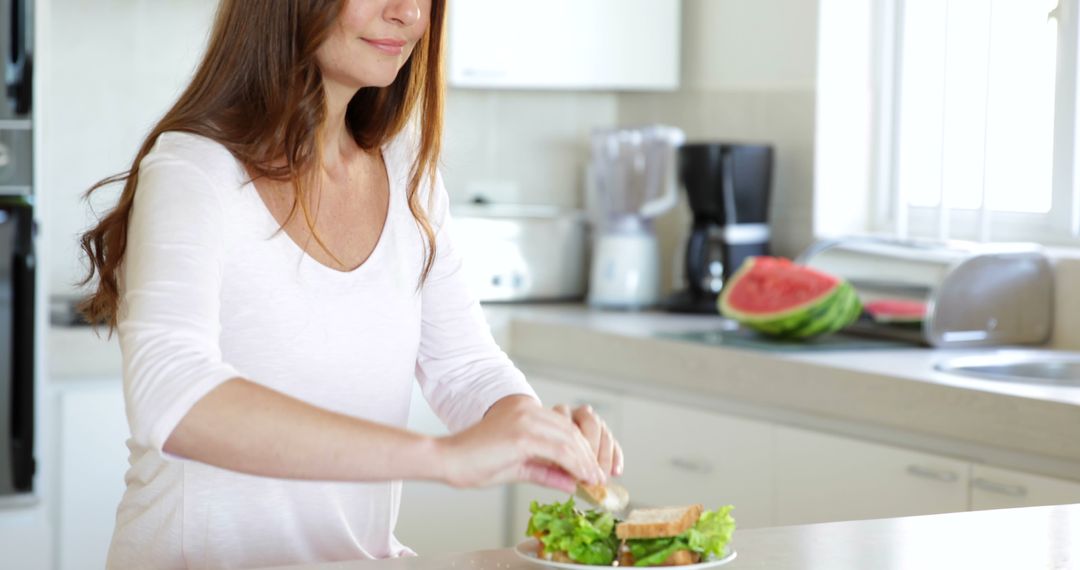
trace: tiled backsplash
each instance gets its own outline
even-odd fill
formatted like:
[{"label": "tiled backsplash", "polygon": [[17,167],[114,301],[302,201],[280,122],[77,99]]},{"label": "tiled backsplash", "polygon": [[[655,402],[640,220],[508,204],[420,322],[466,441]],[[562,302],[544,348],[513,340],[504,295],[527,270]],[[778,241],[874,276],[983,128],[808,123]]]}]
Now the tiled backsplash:
[{"label": "tiled backsplash", "polygon": [[549,204],[567,208],[581,208],[584,166],[588,156],[588,134],[593,128],[613,126],[616,120],[617,97],[612,93],[551,91],[547,92],[449,89],[447,97],[442,170],[452,201],[468,201],[481,195],[492,202],[507,203]]},{"label": "tiled backsplash", "polygon": [[[770,219],[773,230],[773,248],[775,253],[788,256],[797,255],[812,242],[814,99],[813,91],[732,91],[710,90],[706,91],[682,91],[671,94],[624,94],[619,97],[619,123],[624,124],[662,122],[683,128],[689,141],[763,142],[773,145],[775,150]],[[662,250],[668,257],[681,253],[683,240],[690,223],[690,212],[684,205],[660,219],[657,225]],[[666,271],[664,289],[668,289],[671,283]],[[674,265],[676,260],[668,258],[668,267]]]}]

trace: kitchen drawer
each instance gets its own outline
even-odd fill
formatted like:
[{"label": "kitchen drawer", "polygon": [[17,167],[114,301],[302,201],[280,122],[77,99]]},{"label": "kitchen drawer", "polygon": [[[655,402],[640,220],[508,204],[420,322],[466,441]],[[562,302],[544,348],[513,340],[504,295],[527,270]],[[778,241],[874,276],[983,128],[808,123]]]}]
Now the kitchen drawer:
[{"label": "kitchen drawer", "polygon": [[776,477],[777,525],[783,525],[967,511],[968,463],[954,459],[800,429],[777,426],[776,431]]},{"label": "kitchen drawer", "polygon": [[669,506],[700,503],[710,510],[730,503],[736,507],[733,513],[740,528],[771,526],[773,509],[773,442],[772,427],[768,424],[630,397],[623,399],[623,445],[626,456],[624,483],[630,491],[632,506]]},{"label": "kitchen drawer", "polygon": [[1080,503],[1080,482],[1070,481],[1025,473],[981,465],[973,465],[971,471],[971,510]]}]

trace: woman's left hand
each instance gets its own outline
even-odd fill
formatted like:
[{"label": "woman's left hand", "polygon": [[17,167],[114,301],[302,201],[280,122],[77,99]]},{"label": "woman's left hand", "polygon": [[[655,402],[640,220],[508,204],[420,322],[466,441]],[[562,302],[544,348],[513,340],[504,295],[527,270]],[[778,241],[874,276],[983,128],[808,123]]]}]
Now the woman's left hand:
[{"label": "woman's left hand", "polygon": [[621,447],[606,424],[595,412],[591,406],[587,405],[580,406],[572,410],[568,405],[560,404],[553,407],[554,410],[570,418],[581,432],[596,454],[597,461],[603,471],[610,476],[621,476],[623,472],[623,455]]}]

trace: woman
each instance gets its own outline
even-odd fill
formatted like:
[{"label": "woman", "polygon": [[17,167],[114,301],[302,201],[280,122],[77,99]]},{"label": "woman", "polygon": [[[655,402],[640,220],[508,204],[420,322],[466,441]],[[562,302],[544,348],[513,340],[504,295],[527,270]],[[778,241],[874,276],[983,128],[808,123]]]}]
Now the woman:
[{"label": "woman", "polygon": [[[570,492],[577,481],[598,482],[622,470],[621,450],[601,421],[588,408],[547,410],[492,339],[459,271],[461,261],[448,234],[448,198],[436,169],[442,113],[441,52],[446,0],[222,0],[205,56],[190,85],[148,137],[128,173],[99,183],[124,182],[117,207],[82,239],[98,287],[82,308],[88,318],[118,331],[123,353],[131,464],[109,557],[110,568],[241,567],[412,554],[392,536],[402,479],[434,480],[462,488],[525,480]],[[404,430],[414,378],[454,435],[432,439]]]}]

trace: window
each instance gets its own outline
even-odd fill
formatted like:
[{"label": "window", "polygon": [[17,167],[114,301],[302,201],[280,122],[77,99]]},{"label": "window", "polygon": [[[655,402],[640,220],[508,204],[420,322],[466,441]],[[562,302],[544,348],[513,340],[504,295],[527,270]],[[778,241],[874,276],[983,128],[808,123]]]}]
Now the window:
[{"label": "window", "polygon": [[[822,122],[849,114],[860,107],[850,94],[865,80],[865,173],[871,189],[865,223],[869,230],[902,236],[991,241],[1033,240],[1048,243],[1080,243],[1080,201],[1077,190],[1076,153],[1077,0],[881,0],[855,13],[846,1],[822,0],[819,45],[819,98],[819,128],[839,132]],[[844,90],[829,83],[840,57],[848,59],[851,75]],[[851,50],[863,41],[865,68],[853,70]],[[830,137],[818,134],[818,142],[828,146]],[[848,103],[840,104],[839,92],[847,92]],[[840,31],[849,27],[863,28],[865,32]],[[833,113],[821,113],[831,105]]]}]

